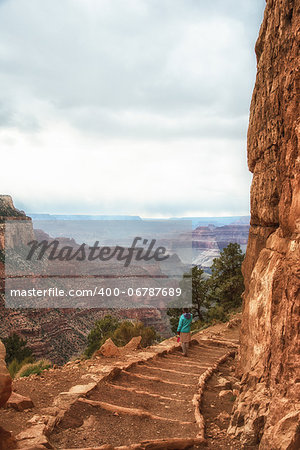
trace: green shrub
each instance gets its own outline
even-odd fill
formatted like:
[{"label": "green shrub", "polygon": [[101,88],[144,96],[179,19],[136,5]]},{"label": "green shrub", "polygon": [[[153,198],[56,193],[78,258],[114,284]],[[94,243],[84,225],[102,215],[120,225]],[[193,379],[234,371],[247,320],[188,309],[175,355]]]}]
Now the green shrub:
[{"label": "green shrub", "polygon": [[229,320],[229,315],[225,312],[224,307],[220,305],[217,305],[209,309],[207,314],[209,322],[212,323],[221,322],[225,322]]},{"label": "green shrub", "polygon": [[117,328],[114,332],[111,337],[113,341],[116,345],[120,347],[125,345],[130,341],[132,337],[136,336],[138,335],[134,333],[134,326],[132,322],[128,321],[123,321]]},{"label": "green shrub", "polygon": [[8,366],[8,369],[12,378],[16,377],[15,376],[20,370],[24,365],[29,364],[34,362],[34,358],[31,356],[28,357],[23,360],[24,361],[18,362],[19,361],[15,358]]},{"label": "green shrub", "polygon": [[244,282],[241,267],[245,256],[242,251],[239,244],[235,243],[231,243],[221,251],[219,258],[215,258],[211,267],[212,274],[209,281],[210,288],[211,304],[216,303],[222,306],[225,312],[228,313],[242,305],[242,294],[244,290]]},{"label": "green shrub", "polygon": [[155,342],[160,340],[160,337],[152,327],[147,327],[141,322],[132,322],[128,320],[120,322],[117,318],[110,315],[107,315],[95,323],[95,325],[88,336],[88,345],[84,353],[84,357],[90,358],[96,350],[98,350],[105,341],[110,337],[117,346],[125,346],[133,337],[140,336],[142,337],[141,344],[142,347],[146,347],[151,345]]},{"label": "green shrub", "polygon": [[84,354],[85,357],[90,358],[96,350],[98,350],[105,341],[107,339],[112,336],[112,335],[119,325],[120,324],[119,320],[115,317],[111,315],[106,315],[101,319],[95,322],[95,324],[88,336],[88,344]]},{"label": "green shrub", "polygon": [[45,360],[40,360],[33,363],[28,363],[21,367],[21,368],[16,375],[16,378],[26,377],[31,375],[34,374],[40,375],[43,371],[49,369],[52,365],[51,361]]},{"label": "green shrub", "polygon": [[[192,299],[191,311],[193,315],[193,319],[203,322],[202,326],[206,323],[211,325],[214,321],[223,322],[227,321],[231,312],[234,312],[242,306],[242,294],[244,290],[244,283],[241,268],[245,255],[243,254],[239,244],[235,243],[229,243],[220,253],[220,257],[214,259],[211,268],[211,277],[200,268],[194,266],[189,273],[185,273],[180,284],[182,292],[180,299],[183,306]],[[175,334],[177,329],[179,318],[182,312],[182,308],[176,308],[174,303],[171,302],[167,311],[170,321],[171,329]],[[198,329],[192,326],[192,330]]]},{"label": "green shrub", "polygon": [[32,350],[27,347],[27,341],[21,338],[17,333],[13,333],[8,337],[3,339],[3,342],[6,348],[6,357],[5,359],[7,364],[9,364],[15,359],[20,363],[26,358],[32,356]]},{"label": "green shrub", "polygon": [[135,322],[133,323],[129,321],[123,321],[118,327],[113,334],[112,337],[113,342],[118,346],[123,346],[127,344],[133,337],[142,336],[141,343],[141,347],[146,347],[152,345],[155,341],[159,340],[159,337],[155,330],[151,327],[147,327],[141,322]]},{"label": "green shrub", "polygon": [[14,358],[8,366],[8,370],[12,378],[14,378],[16,374],[20,369],[21,367],[21,363],[20,363],[15,359]]}]

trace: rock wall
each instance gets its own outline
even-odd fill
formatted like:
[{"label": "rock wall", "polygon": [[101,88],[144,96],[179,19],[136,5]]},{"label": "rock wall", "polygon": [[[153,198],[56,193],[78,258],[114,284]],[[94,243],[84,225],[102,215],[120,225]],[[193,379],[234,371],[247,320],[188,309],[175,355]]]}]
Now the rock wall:
[{"label": "rock wall", "polygon": [[257,76],[251,104],[248,134],[248,164],[253,176],[251,191],[251,225],[246,256],[243,269],[245,280],[244,306],[241,333],[241,346],[239,358],[239,371],[242,378],[242,389],[236,402],[234,414],[229,431],[241,435],[243,443],[259,444],[259,449],[300,449],[299,422],[300,401],[299,394],[299,333],[300,257],[299,245],[300,235],[300,165],[299,142],[300,127],[299,110],[299,82],[300,0],[267,0],[263,22],[256,45],[257,65]]},{"label": "rock wall", "polygon": [[5,361],[5,356],[6,354],[5,347],[1,341],[0,342],[0,407],[4,405],[10,396],[11,392],[11,387],[12,381],[6,366]]},{"label": "rock wall", "polygon": [[[9,195],[0,195],[0,252],[6,248],[12,248],[16,243],[21,244],[25,244],[34,238],[31,218],[26,216],[24,212],[16,209],[13,203],[12,197]],[[9,225],[6,225],[5,224],[5,220],[9,220]],[[1,259],[0,263],[4,262]],[[10,227],[8,228],[6,230],[6,226]]]}]

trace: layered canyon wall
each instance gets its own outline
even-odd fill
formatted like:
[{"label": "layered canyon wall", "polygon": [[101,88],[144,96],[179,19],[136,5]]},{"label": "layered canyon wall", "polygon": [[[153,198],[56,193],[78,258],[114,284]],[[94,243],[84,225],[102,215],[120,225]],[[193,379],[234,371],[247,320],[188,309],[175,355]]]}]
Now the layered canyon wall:
[{"label": "layered canyon wall", "polygon": [[[11,195],[0,195],[0,338],[4,338],[13,333],[19,334],[22,338],[26,339],[36,358],[46,358],[57,364],[63,364],[73,356],[81,353],[87,345],[87,336],[96,321],[101,319],[106,314],[111,314],[112,310],[108,308],[38,308],[22,308],[12,309],[6,306],[5,299],[5,269],[4,250],[12,248],[18,243],[25,244],[36,237],[43,240],[44,236],[40,231],[35,234],[31,219],[23,212],[15,208]],[[113,311],[121,319],[141,320],[147,326],[152,326],[163,336],[168,336],[169,332],[167,313],[149,305],[149,307],[141,308],[125,308]],[[10,233],[5,233],[7,219],[10,223]],[[0,363],[1,359],[1,343],[0,348]]]},{"label": "layered canyon wall", "polygon": [[251,225],[245,262],[243,268],[245,279],[245,290],[239,361],[239,371],[242,378],[242,388],[235,405],[235,410],[229,431],[240,435],[245,444],[259,444],[259,449],[300,449],[299,420],[300,403],[299,392],[300,374],[299,341],[300,254],[299,250],[300,232],[300,163],[299,146],[300,130],[299,107],[299,88],[300,0],[267,0],[263,21],[256,45],[257,65],[257,76],[251,104],[248,134],[248,164],[253,176],[251,191]]}]

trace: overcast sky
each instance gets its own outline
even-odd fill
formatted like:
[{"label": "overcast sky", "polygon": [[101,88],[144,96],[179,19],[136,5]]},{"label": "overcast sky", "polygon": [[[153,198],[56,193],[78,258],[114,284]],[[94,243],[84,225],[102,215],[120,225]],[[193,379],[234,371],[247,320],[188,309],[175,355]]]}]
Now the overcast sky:
[{"label": "overcast sky", "polygon": [[256,65],[254,48],[266,0],[0,0],[0,103],[1,193],[12,195],[16,206],[27,212],[117,214],[132,214],[147,217],[245,215],[249,213],[249,188],[251,179],[246,162],[246,137],[250,101],[255,77]]}]

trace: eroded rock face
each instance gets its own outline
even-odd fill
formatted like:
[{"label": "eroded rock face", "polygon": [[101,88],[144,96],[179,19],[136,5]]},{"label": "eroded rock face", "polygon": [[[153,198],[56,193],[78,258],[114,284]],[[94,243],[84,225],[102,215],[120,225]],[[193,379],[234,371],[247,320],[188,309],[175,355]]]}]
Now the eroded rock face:
[{"label": "eroded rock face", "polygon": [[[5,361],[5,356],[6,354],[5,347],[0,340],[0,407],[2,407],[7,401],[11,394],[12,388],[11,390],[12,381],[6,366]],[[16,448],[16,443],[10,432],[7,431],[0,427],[0,450],[7,450],[11,449]]]},{"label": "eroded rock face", "polygon": [[12,381],[6,366],[5,361],[5,357],[6,353],[4,345],[0,340],[0,407],[4,405],[7,401],[11,394],[11,387]]},{"label": "eroded rock face", "polygon": [[[13,247],[15,242],[23,243],[27,244],[28,240],[32,240],[34,237],[32,226],[31,218],[27,217],[23,211],[16,209],[13,203],[11,196],[7,195],[0,195],[0,250]],[[5,220],[9,220],[9,232],[5,233]]]},{"label": "eroded rock face", "polygon": [[264,18],[256,46],[257,62],[257,77],[252,99],[248,135],[248,163],[253,176],[251,191],[251,224],[248,247],[243,269],[246,288],[241,333],[241,348],[239,358],[239,370],[242,377],[241,392],[237,400],[230,430],[233,434],[241,434],[243,442],[250,444],[260,443],[260,449],[295,449],[300,447],[299,428],[298,424],[300,407],[299,390],[299,321],[300,271],[300,163],[299,144],[300,130],[299,107],[299,78],[300,0],[267,0]]}]

